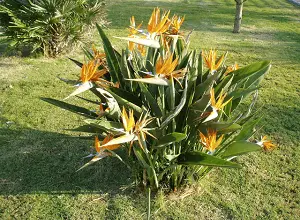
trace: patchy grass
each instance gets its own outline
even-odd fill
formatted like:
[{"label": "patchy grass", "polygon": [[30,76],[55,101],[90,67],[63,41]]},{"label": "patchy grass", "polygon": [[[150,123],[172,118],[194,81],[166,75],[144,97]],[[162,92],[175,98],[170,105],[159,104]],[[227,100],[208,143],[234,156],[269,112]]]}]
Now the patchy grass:
[{"label": "patchy grass", "polygon": [[[299,8],[283,0],[254,0],[245,2],[242,34],[231,34],[234,14],[234,0],[225,0],[177,1],[154,1],[114,0],[109,3],[108,17],[112,23],[106,33],[111,36],[125,36],[130,15],[134,15],[137,21],[144,21],[145,25],[153,7],[158,6],[164,9],[171,9],[174,13],[187,16],[183,27],[186,33],[193,29],[191,48],[207,49],[216,48],[220,51],[230,51],[229,62],[237,61],[242,66],[252,62],[268,59],[273,61],[272,69],[263,82],[258,107],[262,107],[265,114],[263,133],[267,134],[278,144],[278,149],[271,153],[253,154],[242,157],[237,161],[243,165],[241,170],[223,169],[216,169],[198,185],[195,193],[181,200],[160,193],[153,199],[152,210],[154,219],[296,219],[300,214],[300,172],[299,124],[300,112],[300,25]],[[146,197],[132,186],[131,173],[116,159],[108,158],[80,172],[75,172],[84,162],[82,157],[91,153],[92,139],[87,139],[67,130],[75,127],[82,122],[80,117],[61,110],[41,101],[40,97],[64,98],[74,89],[62,83],[56,76],[76,79],[80,70],[65,57],[59,59],[4,57],[0,59],[0,192],[0,219],[143,219],[146,215]],[[123,47],[126,43],[113,38],[116,49]],[[95,32],[92,41],[100,45],[99,39]],[[82,59],[78,52],[68,56]]]}]

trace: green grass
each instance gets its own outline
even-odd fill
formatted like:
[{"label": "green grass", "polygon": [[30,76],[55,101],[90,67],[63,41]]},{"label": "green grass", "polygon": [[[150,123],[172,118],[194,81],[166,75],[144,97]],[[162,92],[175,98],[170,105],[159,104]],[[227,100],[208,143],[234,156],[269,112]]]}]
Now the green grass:
[{"label": "green grass", "polygon": [[[164,9],[171,9],[173,13],[187,16],[183,26],[185,34],[194,29],[191,48],[207,49],[216,48],[220,51],[230,51],[228,63],[236,61],[242,66],[260,60],[272,60],[273,68],[262,83],[258,107],[262,107],[265,117],[261,133],[269,135],[279,146],[273,153],[254,153],[237,159],[243,168],[239,170],[227,169],[216,169],[200,183],[190,196],[183,199],[159,194],[152,200],[152,214],[155,219],[297,219],[300,215],[300,150],[299,146],[300,128],[300,46],[300,8],[291,4],[284,0],[253,0],[245,2],[242,34],[231,34],[233,24],[234,0],[206,0],[192,1],[188,4],[183,1],[129,1],[114,0],[108,4],[108,17],[111,23],[107,32],[109,36],[125,36],[130,16],[134,15],[137,21],[143,21],[145,25],[153,7],[158,6]],[[64,56],[58,59],[5,57],[1,57],[0,63],[0,219],[146,219],[146,202],[145,195],[134,188],[131,174],[122,163],[113,158],[108,158],[80,172],[75,172],[84,162],[83,157],[92,152],[92,138],[86,139],[83,133],[79,139],[76,133],[68,131],[82,123],[81,118],[41,101],[38,97],[48,97],[63,99],[74,89],[57,79],[57,75],[66,78],[76,79],[80,70]],[[111,39],[118,50],[126,43],[115,39]],[[100,45],[96,32],[91,42]],[[78,52],[67,56],[83,59]],[[184,193],[177,192],[179,198]]]}]

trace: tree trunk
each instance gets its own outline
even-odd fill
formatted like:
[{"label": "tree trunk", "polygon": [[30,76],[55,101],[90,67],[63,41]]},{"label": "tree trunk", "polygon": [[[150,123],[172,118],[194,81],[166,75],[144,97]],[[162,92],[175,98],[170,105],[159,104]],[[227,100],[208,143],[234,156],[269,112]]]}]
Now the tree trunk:
[{"label": "tree trunk", "polygon": [[244,1],[242,0],[235,0],[236,2],[236,11],[234,25],[233,33],[240,33],[241,24],[242,20],[242,15],[243,5]]}]

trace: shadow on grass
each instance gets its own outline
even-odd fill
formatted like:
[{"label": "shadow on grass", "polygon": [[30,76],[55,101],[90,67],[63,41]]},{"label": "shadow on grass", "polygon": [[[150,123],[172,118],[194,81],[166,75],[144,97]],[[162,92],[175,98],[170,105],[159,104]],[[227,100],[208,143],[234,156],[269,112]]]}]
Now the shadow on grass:
[{"label": "shadow on grass", "polygon": [[[94,149],[87,147],[93,145],[93,138],[73,137],[68,135],[51,132],[40,131],[32,129],[16,129],[14,124],[9,124],[12,122],[6,122],[6,124],[0,128],[0,194],[5,195],[40,193],[54,194],[59,193],[68,194],[97,193],[122,194],[122,190],[120,189],[123,185],[127,186],[132,183],[131,176],[131,172],[118,159],[110,157],[104,159],[78,172],[75,171],[91,159],[83,159],[83,157],[91,153]],[[6,120],[2,119],[2,122]]]}]

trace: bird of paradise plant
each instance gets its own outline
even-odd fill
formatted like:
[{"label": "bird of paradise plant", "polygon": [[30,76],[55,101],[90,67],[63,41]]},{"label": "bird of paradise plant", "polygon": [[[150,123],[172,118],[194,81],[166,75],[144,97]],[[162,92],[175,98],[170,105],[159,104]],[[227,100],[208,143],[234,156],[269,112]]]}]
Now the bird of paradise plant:
[{"label": "bird of paradise plant", "polygon": [[[170,190],[175,190],[188,184],[190,180],[201,178],[215,167],[236,168],[241,166],[233,158],[250,152],[273,149],[275,145],[264,137],[261,141],[255,142],[251,141],[256,134],[255,129],[261,118],[257,113],[251,113],[257,98],[258,85],[271,66],[270,61],[262,61],[245,66],[228,70],[225,61],[226,53],[217,58],[216,52],[210,49],[209,53],[202,52],[198,55],[196,50],[188,51],[189,39],[180,35],[179,29],[185,19],[175,16],[171,17],[169,11],[161,13],[159,9],[155,8],[151,16],[146,30],[142,30],[142,25],[136,27],[134,17],[131,17],[130,28],[132,37],[118,37],[124,40],[143,46],[146,50],[144,55],[138,52],[138,48],[130,44],[120,52],[116,51],[101,27],[97,26],[98,31],[102,40],[105,57],[101,55],[101,65],[95,47],[93,53],[88,50],[83,50],[89,60],[87,65],[72,59],[81,69],[81,80],[83,84],[88,82],[88,86],[73,92],[68,98],[76,96],[89,90],[95,95],[95,100],[80,98],[98,106],[94,108],[100,108],[100,114],[83,107],[72,105],[62,101],[48,98],[42,99],[50,103],[79,114],[87,118],[83,121],[90,126],[81,126],[75,131],[88,132],[96,135],[95,144],[96,154],[92,160],[94,162],[109,156],[113,156],[125,163],[123,159],[118,154],[122,149],[128,151],[127,157],[132,158],[127,166],[133,168],[138,171],[137,180],[142,183],[147,189],[156,190],[168,186]],[[253,100],[248,109],[238,107],[246,97],[254,95]],[[105,137],[101,144],[96,137],[101,135]],[[169,39],[168,45],[163,41]],[[84,167],[93,163],[89,161]],[[135,36],[140,34],[145,37]]]}]

